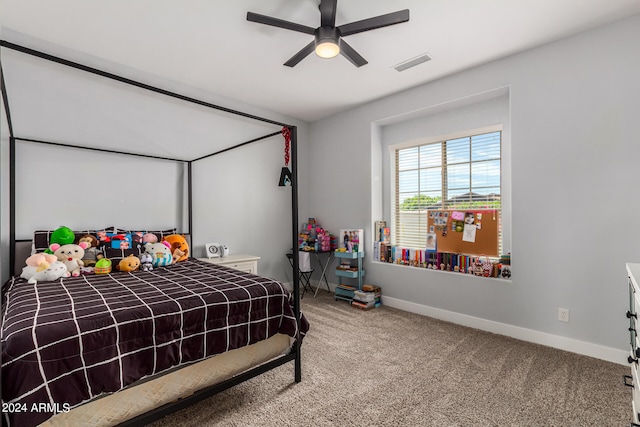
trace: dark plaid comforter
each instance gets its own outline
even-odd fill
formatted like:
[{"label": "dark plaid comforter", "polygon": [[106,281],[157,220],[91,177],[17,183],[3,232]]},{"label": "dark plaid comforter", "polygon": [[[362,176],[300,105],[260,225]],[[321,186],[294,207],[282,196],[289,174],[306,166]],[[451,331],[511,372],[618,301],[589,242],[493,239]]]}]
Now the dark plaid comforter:
[{"label": "dark plaid comforter", "polygon": [[[33,426],[46,420],[57,412],[65,411],[104,393],[115,392],[142,378],[188,363],[263,340],[279,332],[296,338],[298,330],[292,306],[294,298],[278,281],[191,259],[174,265],[149,272],[113,273],[109,275],[84,276],[30,285],[23,279],[13,278],[5,284],[2,291],[1,367],[1,395],[3,415],[10,426]],[[308,329],[308,322],[301,317],[301,337]]]}]

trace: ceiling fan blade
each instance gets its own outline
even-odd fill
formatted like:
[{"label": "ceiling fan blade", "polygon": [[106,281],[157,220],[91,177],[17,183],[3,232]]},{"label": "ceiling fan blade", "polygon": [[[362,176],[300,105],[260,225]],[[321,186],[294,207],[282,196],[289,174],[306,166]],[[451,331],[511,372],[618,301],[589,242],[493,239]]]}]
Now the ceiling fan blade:
[{"label": "ceiling fan blade", "polygon": [[342,39],[340,41],[340,53],[348,59],[351,63],[357,67],[360,67],[369,63],[347,43]]},{"label": "ceiling fan blade", "polygon": [[247,20],[250,21],[272,26],[291,30],[307,34],[314,35],[315,29],[307,26],[263,15],[251,12],[247,12]]},{"label": "ceiling fan blade", "polygon": [[315,41],[313,41],[307,45],[287,61],[284,65],[286,66],[293,67],[315,50]]},{"label": "ceiling fan blade", "polygon": [[328,26],[332,27],[335,26],[336,13],[337,5],[337,0],[321,0],[320,6],[319,6],[321,14],[321,26]]},{"label": "ceiling fan blade", "polygon": [[370,18],[339,26],[338,28],[342,36],[345,36],[371,30],[383,27],[397,24],[409,21],[409,9],[399,11],[395,12]]}]

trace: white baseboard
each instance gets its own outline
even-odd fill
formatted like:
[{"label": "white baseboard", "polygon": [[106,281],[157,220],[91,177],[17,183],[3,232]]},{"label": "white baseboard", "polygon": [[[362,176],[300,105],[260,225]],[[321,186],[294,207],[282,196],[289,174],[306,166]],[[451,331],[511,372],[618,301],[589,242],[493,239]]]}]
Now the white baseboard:
[{"label": "white baseboard", "polygon": [[625,351],[564,337],[511,325],[475,317],[406,301],[382,295],[382,303],[387,306],[469,327],[515,338],[521,340],[551,347],[619,364],[626,365],[628,353]]},{"label": "white baseboard", "polygon": [[[626,351],[538,331],[458,313],[389,297],[382,294],[382,304],[387,306],[473,328],[510,337],[521,340],[551,347],[623,365],[628,365],[627,358],[629,354]],[[291,281],[284,284],[290,291],[293,287]],[[314,291],[318,284],[316,280],[311,280]],[[337,284],[329,283],[332,293]],[[326,290],[326,286],[323,281],[320,290]]]}]

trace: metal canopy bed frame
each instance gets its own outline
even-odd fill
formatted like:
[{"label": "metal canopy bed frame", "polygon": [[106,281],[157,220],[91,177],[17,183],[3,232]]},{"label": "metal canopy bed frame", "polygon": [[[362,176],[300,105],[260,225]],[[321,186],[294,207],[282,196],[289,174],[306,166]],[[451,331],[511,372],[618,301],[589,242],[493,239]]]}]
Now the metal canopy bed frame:
[{"label": "metal canopy bed frame", "polygon": [[[292,272],[298,271],[299,264],[297,234],[298,230],[297,137],[297,127],[292,125],[217,105],[156,87],[16,44],[0,39],[0,46],[9,49],[129,85],[190,103],[249,119],[282,127],[282,129],[191,160],[186,160],[106,149],[24,138],[15,135],[12,125],[8,94],[1,63],[0,64],[0,87],[3,99],[9,134],[9,215],[10,275],[15,276],[16,246],[19,242],[25,243],[31,240],[16,240],[16,161],[15,157],[17,141],[108,153],[180,162],[187,165],[187,195],[188,227],[187,234],[193,238],[193,225],[192,170],[193,164],[201,160],[281,134],[287,128],[290,133],[291,167],[290,181],[291,185],[291,245],[294,251]],[[301,382],[300,322],[301,323],[299,280],[298,274],[292,274],[295,319],[298,326],[298,336],[290,352],[212,386],[198,391],[191,395],[174,402],[159,407],[122,423],[121,426],[144,425],[195,403],[291,361],[294,361],[294,382]],[[6,420],[2,416],[2,425],[6,425]]]}]

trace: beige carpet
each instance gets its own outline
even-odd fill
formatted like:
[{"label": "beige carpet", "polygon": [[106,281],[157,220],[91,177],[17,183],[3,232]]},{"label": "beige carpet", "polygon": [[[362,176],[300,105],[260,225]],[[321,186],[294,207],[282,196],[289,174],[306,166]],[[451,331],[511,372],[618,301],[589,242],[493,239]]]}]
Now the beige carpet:
[{"label": "beige carpet", "polygon": [[154,423],[154,427],[189,426],[509,426],[628,426],[631,420],[631,389],[622,385],[622,376],[630,371],[624,366],[480,331],[385,307],[363,312],[322,292],[315,299],[307,295],[302,301],[302,309],[312,325],[303,345],[303,381],[297,384],[293,383],[293,364],[288,364]]}]

